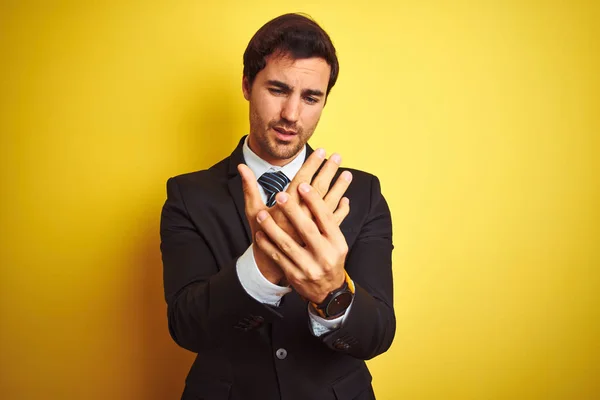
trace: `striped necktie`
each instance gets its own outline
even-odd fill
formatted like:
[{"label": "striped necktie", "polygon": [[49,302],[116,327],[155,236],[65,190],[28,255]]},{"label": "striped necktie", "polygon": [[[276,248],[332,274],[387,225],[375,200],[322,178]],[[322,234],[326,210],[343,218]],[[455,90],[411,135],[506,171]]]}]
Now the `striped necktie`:
[{"label": "striped necktie", "polygon": [[258,178],[258,182],[264,190],[267,195],[267,199],[266,206],[271,207],[276,203],[275,198],[276,194],[284,190],[285,186],[291,181],[281,170],[276,172],[267,172],[262,175]]}]

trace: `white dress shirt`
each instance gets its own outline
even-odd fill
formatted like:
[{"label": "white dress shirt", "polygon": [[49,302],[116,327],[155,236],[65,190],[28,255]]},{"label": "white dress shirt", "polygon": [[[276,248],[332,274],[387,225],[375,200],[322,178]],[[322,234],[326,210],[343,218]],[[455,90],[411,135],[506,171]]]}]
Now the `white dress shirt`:
[{"label": "white dress shirt", "polygon": [[[238,277],[243,287],[249,295],[260,302],[274,306],[278,306],[283,296],[292,291],[290,287],[283,287],[272,283],[262,275],[256,264],[253,253],[252,243],[238,260],[236,266]],[[243,155],[247,165],[252,171],[257,179],[266,172],[282,171],[291,181],[300,169],[305,159],[306,151],[306,145],[292,161],[282,167],[271,165],[262,159],[248,147],[248,136],[243,145]],[[343,315],[334,319],[325,319],[318,315],[309,304],[308,309],[312,331],[315,336],[320,336],[341,326],[352,305],[352,303]],[[257,181],[258,188],[264,202],[266,203],[267,195]]]}]

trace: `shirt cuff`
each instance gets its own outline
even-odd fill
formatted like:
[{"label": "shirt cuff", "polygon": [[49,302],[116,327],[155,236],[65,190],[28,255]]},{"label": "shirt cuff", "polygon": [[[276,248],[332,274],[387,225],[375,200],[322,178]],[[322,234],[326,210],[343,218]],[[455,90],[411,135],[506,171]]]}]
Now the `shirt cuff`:
[{"label": "shirt cuff", "polygon": [[252,243],[237,261],[236,266],[239,281],[249,295],[259,302],[274,306],[278,306],[283,296],[292,290],[288,287],[284,287],[273,284],[262,275],[256,263],[253,252],[253,246]]},{"label": "shirt cuff", "polygon": [[340,316],[333,319],[327,319],[323,318],[319,315],[317,313],[309,303],[308,306],[308,311],[311,329],[314,336],[319,337],[327,333],[340,328],[343,324],[346,317],[349,313],[353,303],[353,299],[350,305],[349,305],[344,314]]}]

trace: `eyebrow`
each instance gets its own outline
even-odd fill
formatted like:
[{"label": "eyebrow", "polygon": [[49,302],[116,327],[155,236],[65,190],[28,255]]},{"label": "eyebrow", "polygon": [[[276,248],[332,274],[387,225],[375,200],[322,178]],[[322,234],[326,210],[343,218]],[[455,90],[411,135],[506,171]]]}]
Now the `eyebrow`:
[{"label": "eyebrow", "polygon": [[307,89],[303,91],[304,96],[305,95],[322,97],[324,94],[322,91],[318,90],[311,89]]},{"label": "eyebrow", "polygon": [[[291,92],[293,88],[291,87],[287,84],[283,82],[276,80],[269,80],[268,79],[267,84],[278,87],[279,88],[288,92]],[[313,89],[306,89],[302,91],[302,94],[306,96],[318,96],[322,97],[324,94],[321,90]]]}]

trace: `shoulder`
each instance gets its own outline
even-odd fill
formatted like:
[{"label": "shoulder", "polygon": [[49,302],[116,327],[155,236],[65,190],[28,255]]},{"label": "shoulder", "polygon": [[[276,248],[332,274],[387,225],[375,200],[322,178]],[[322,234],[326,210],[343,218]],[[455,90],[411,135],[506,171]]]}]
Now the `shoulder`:
[{"label": "shoulder", "polygon": [[351,168],[347,168],[341,167],[338,172],[339,173],[340,173],[346,170],[352,173],[353,177],[353,182],[357,182],[366,183],[370,182],[374,180],[378,180],[378,179],[375,175],[368,172],[357,169]]},{"label": "shoulder", "polygon": [[169,178],[167,185],[171,184],[175,184],[182,190],[192,189],[194,188],[213,187],[219,183],[223,184],[227,182],[228,177],[229,157],[227,157],[211,167],[207,169],[185,173]]},{"label": "shoulder", "polygon": [[385,212],[390,212],[381,188],[381,184],[379,178],[375,175],[361,170],[349,168],[340,168],[339,174],[344,170],[349,170],[352,174],[352,180],[345,194],[351,201],[351,208],[358,209],[360,213]]},{"label": "shoulder", "polygon": [[348,171],[352,173],[352,181],[348,189],[349,193],[353,193],[360,196],[367,196],[371,195],[375,192],[380,194],[381,192],[380,182],[377,176],[371,173],[357,169],[351,168],[340,168],[336,174],[336,178],[344,171]]},{"label": "shoulder", "polygon": [[168,178],[166,186],[167,198],[180,199],[191,207],[193,205],[198,206],[209,204],[221,204],[228,201],[231,195],[229,189],[230,175],[229,177],[230,158],[228,157],[207,169],[182,174]]},{"label": "shoulder", "polygon": [[380,181],[376,175],[361,170],[350,168],[340,168],[338,174],[346,170],[352,173],[352,180],[345,194],[350,201],[350,213],[341,225],[340,229],[347,234],[347,240],[353,241],[352,234],[356,235],[359,231],[363,237],[376,236],[384,237],[391,236],[391,217],[389,208],[385,199],[381,191]]}]

